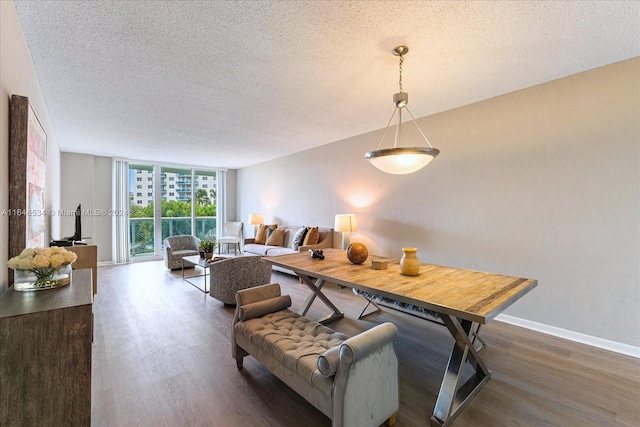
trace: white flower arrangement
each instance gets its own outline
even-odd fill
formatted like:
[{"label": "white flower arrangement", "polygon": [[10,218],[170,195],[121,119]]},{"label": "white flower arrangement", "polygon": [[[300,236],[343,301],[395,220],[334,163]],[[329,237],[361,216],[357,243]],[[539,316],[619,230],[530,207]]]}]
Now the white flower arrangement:
[{"label": "white flower arrangement", "polygon": [[19,255],[12,258],[7,262],[8,267],[16,271],[16,280],[17,282],[18,272],[26,272],[35,275],[35,280],[33,280],[21,275],[21,277],[29,280],[13,283],[16,290],[48,289],[54,287],[69,284],[70,280],[70,276],[64,270],[71,270],[70,265],[77,260],[77,254],[60,247],[51,247],[49,248],[26,248]]},{"label": "white flower arrangement", "polygon": [[64,265],[71,264],[76,261],[77,257],[76,253],[72,252],[60,247],[51,247],[49,248],[26,248],[19,255],[12,258],[7,262],[8,267],[15,270],[23,270],[32,271],[40,269],[48,269],[57,270]]}]

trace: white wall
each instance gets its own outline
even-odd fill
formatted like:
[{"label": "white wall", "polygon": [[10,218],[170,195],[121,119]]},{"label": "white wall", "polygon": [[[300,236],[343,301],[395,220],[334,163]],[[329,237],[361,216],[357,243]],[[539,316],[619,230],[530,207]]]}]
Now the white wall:
[{"label": "white wall", "polygon": [[640,347],[640,179],[640,57],[420,119],[419,123],[441,155],[423,170],[411,175],[395,176],[381,173],[363,159],[364,152],[375,149],[381,130],[240,170],[238,174],[239,212],[244,221],[252,211],[265,214],[265,221],[291,225],[332,226],[336,213],[357,213],[359,228],[351,237],[368,245],[370,253],[400,258],[402,246],[417,246],[420,261],[538,279],[540,285],[506,311],[508,315],[637,347]]},{"label": "white wall", "polygon": [[[78,204],[82,205],[83,214],[82,219],[82,236],[90,239],[90,243],[96,244],[98,248],[98,262],[112,262],[112,217],[110,213],[112,206],[112,159],[108,157],[96,156],[85,154],[62,152],[61,157],[61,172],[62,194],[61,203],[62,209],[74,211]],[[73,235],[75,227],[75,218],[71,216],[61,218],[61,237]]]},{"label": "white wall", "polygon": [[[0,165],[0,211],[8,209],[8,193],[9,111],[9,98],[14,94],[28,97],[31,105],[47,134],[47,163],[45,197],[45,205],[47,209],[59,210],[60,204],[60,151],[40,88],[28,47],[19,22],[13,1],[0,1]],[[4,265],[8,257],[8,217],[4,214],[0,219],[0,264]],[[46,241],[51,235],[59,234],[59,217],[53,216],[46,220]],[[0,294],[6,290],[8,283],[8,271],[4,266],[0,270]]]},{"label": "white wall", "polygon": [[[237,170],[226,170],[226,205],[227,213],[226,211],[228,221],[241,221],[246,223],[246,221],[239,217],[239,208],[237,194],[236,192],[237,188]],[[243,231],[246,236],[246,229]],[[224,230],[223,233],[224,236]]]}]

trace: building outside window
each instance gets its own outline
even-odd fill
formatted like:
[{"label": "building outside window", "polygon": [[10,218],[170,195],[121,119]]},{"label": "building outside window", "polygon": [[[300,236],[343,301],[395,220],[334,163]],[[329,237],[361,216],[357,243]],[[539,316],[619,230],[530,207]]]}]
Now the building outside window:
[{"label": "building outside window", "polygon": [[[133,196],[131,196],[130,216],[131,256],[158,255],[163,250],[162,242],[167,236],[182,234],[193,234],[202,239],[208,236],[215,237],[217,217],[216,171],[207,171],[154,166],[143,166],[130,164],[130,180],[134,182],[147,178],[149,191],[144,193],[136,193],[135,206]],[[155,196],[154,172],[159,174],[159,185]],[[161,202],[160,217],[154,207],[154,199]],[[156,237],[154,231],[161,227],[161,234]],[[201,181],[209,181],[210,184],[199,185]],[[161,236],[161,241],[154,241]],[[168,185],[170,191],[165,191]]]}]

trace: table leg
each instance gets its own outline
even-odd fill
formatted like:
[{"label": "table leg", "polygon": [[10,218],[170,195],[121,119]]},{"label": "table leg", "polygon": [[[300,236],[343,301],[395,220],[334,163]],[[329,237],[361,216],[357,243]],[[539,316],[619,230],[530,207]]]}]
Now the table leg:
[{"label": "table leg", "polygon": [[[209,289],[211,288],[211,284],[210,271],[208,266],[206,267],[204,267],[204,293],[206,294],[208,293],[207,288],[207,276],[209,276]],[[208,273],[210,274],[207,274]]]},{"label": "table leg", "polygon": [[[182,280],[193,286],[202,292],[204,292],[205,295],[210,292],[207,289],[207,279],[209,266],[200,266],[205,269],[204,270],[204,274],[202,275],[197,275],[186,277],[185,278],[184,269],[184,264],[185,260],[183,258],[182,263]],[[196,278],[199,277],[203,277],[204,281],[204,289],[201,288],[190,280],[188,279],[192,278]]]},{"label": "table leg", "polygon": [[[430,423],[431,427],[443,427],[449,425],[466,406],[480,389],[487,383],[491,376],[491,372],[487,368],[472,343],[471,338],[474,323],[467,320],[460,320],[452,316],[441,314],[441,319],[455,340],[455,343],[450,356]],[[460,385],[462,373],[465,363],[469,363],[473,368],[475,372],[464,384]]]},{"label": "table leg", "polygon": [[308,276],[298,273],[298,275],[303,282],[312,292],[306,299],[299,313],[300,315],[305,316],[317,296],[328,308],[332,309],[332,313],[323,318],[318,320],[321,323],[327,323],[344,317],[344,313],[342,312],[323,294],[321,290],[325,283],[324,279],[317,279],[316,283]]}]

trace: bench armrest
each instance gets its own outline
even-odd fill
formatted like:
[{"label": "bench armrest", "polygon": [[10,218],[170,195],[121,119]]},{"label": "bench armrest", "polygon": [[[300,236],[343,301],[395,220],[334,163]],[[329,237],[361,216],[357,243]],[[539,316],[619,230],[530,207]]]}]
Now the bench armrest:
[{"label": "bench armrest", "polygon": [[398,359],[395,351],[394,340],[397,334],[397,327],[388,321],[343,342],[340,347],[340,360],[333,386],[334,402],[334,425],[357,425],[363,413],[371,413],[370,425],[379,425],[399,409],[398,364]]},{"label": "bench armrest", "polygon": [[340,364],[351,364],[358,360],[364,359],[374,352],[379,350],[384,344],[392,343],[397,334],[397,327],[392,323],[386,322],[357,335],[345,341],[340,347]]},{"label": "bench armrest", "polygon": [[232,323],[232,332],[231,336],[232,342],[232,356],[237,360],[236,332],[235,331],[236,324],[240,321],[242,315],[241,310],[242,306],[279,297],[281,293],[280,285],[277,283],[273,283],[245,289],[237,291],[235,295],[237,305]]},{"label": "bench armrest", "polygon": [[246,321],[255,318],[261,317],[267,314],[274,313],[285,309],[291,306],[291,299],[289,295],[285,295],[272,298],[265,300],[243,305],[239,308],[239,314],[238,316],[240,321]]},{"label": "bench armrest", "polygon": [[281,296],[281,291],[279,283],[272,283],[241,290],[236,292],[236,297],[237,309],[244,305],[266,300]]}]

